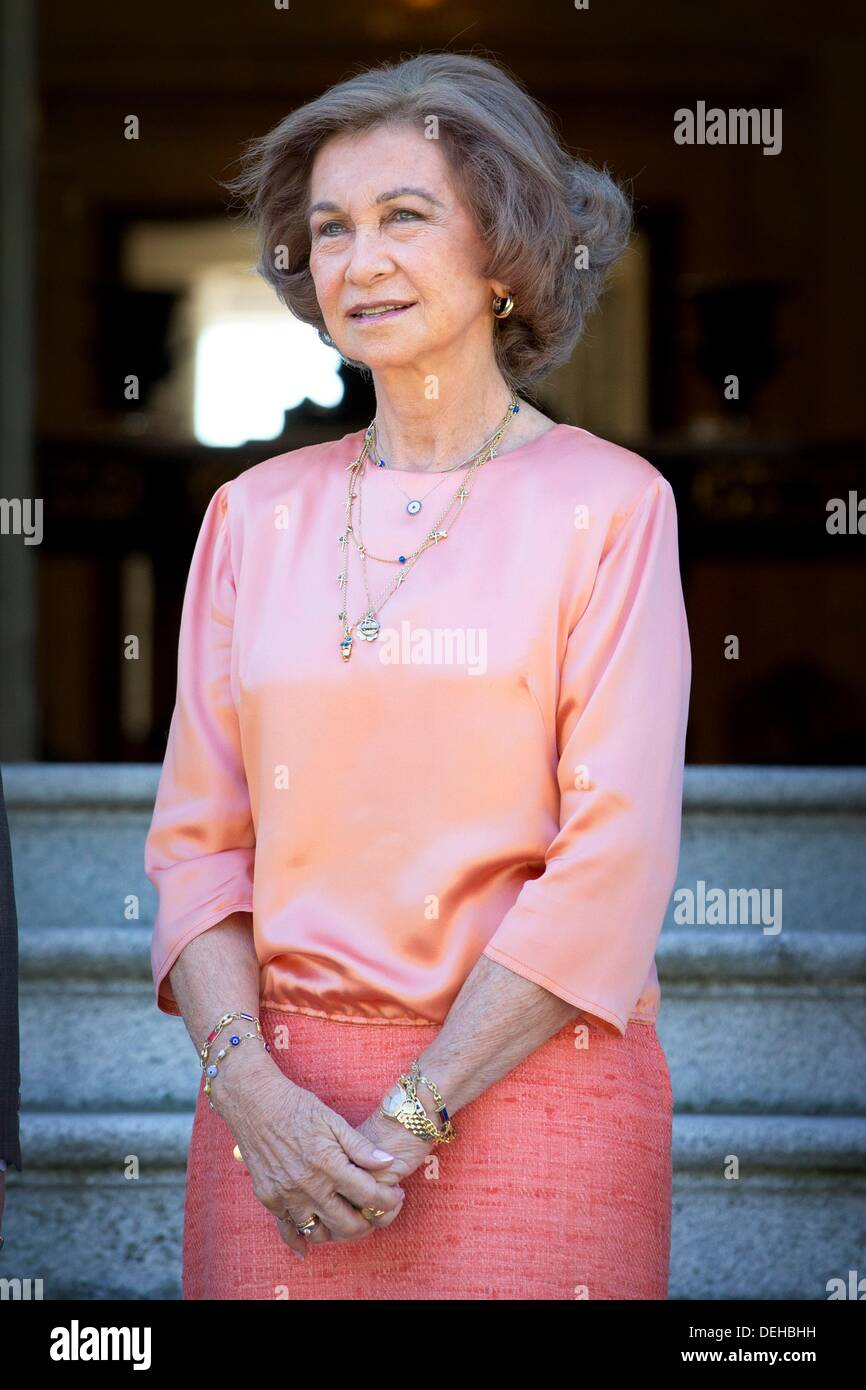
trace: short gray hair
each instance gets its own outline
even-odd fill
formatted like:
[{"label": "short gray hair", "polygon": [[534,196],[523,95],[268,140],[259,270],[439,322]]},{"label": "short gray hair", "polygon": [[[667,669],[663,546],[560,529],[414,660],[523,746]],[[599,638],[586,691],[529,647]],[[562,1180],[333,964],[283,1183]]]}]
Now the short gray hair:
[{"label": "short gray hair", "polygon": [[[398,62],[367,67],[285,116],[271,131],[246,143],[239,174],[221,185],[238,198],[257,231],[259,273],[298,319],[321,330],[325,327],[309,267],[310,231],[306,217],[311,169],[316,152],[331,136],[360,134],[377,127],[409,126],[422,131],[430,117],[438,118],[438,137],[456,192],[472,215],[488,254],[484,277],[501,279],[515,299],[514,311],[504,320],[491,319],[495,358],[505,381],[514,391],[532,385],[569,359],[612,266],[627,246],[633,220],[630,198],[608,172],[570,154],[559,139],[550,116],[516,76],[498,62],[471,52],[426,52]],[[277,268],[276,247],[286,247],[286,268]],[[576,252],[584,246],[586,268],[576,269]]]}]

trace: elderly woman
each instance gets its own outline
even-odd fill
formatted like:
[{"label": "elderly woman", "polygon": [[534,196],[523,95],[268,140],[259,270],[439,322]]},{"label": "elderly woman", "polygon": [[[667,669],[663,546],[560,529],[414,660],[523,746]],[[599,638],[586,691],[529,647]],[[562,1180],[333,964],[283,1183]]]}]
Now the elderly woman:
[{"label": "elderly woman", "polygon": [[241,194],[259,229],[259,270],[288,307],[373,377],[377,409],[369,426],[329,443],[295,449],[245,470],[212,495],[192,558],[181,621],[177,699],[144,859],[159,898],[152,962],[159,1008],[183,1016],[203,1066],[187,1172],[183,1286],[186,1299],[664,1299],[667,1290],[671,1197],[671,1082],[655,1026],[660,994],[653,956],[678,864],[690,659],[671,487],[648,461],[573,424],[555,423],[518,394],[567,358],[630,230],[630,206],[611,177],[567,155],[537,103],[494,61],[445,52],[361,72],[294,112],[249,147],[243,172],[226,186]]}]

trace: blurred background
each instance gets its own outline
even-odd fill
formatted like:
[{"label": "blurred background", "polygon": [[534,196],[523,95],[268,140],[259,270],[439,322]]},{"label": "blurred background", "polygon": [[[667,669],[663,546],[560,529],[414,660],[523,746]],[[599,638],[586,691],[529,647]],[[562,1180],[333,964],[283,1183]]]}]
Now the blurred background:
[{"label": "blurred background", "polygon": [[[693,642],[694,678],[688,761],[704,763],[852,764],[866,761],[863,533],[827,534],[827,502],[866,492],[862,250],[866,225],[859,157],[864,138],[862,9],[857,4],[734,0],[720,6],[599,0],[583,11],[568,3],[331,0],[325,5],[152,0],[144,11],[107,2],[6,4],[3,141],[2,495],[43,498],[43,542],[2,541],[2,759],[131,761],[161,759],[175,694],[177,631],[186,572],[205,503],[219,483],[267,456],[362,427],[375,409],[370,387],[285,310],[251,269],[252,243],[217,182],[231,174],[242,144],[358,65],[429,47],[490,47],[555,114],[567,144],[629,183],[638,211],[635,239],[573,359],[535,397],[547,413],[637,449],[672,481],[679,505],[682,569]],[[775,155],[755,145],[680,145],[674,141],[674,112],[702,100],[709,107],[781,110],[783,142]],[[738,399],[725,398],[728,376],[739,378]],[[739,638],[739,658],[725,658],[728,637]]]},{"label": "blurred background", "polygon": [[[364,0],[191,0],[122,6],[105,0],[2,0],[0,286],[0,739],[21,934],[21,1173],[9,1172],[2,1275],[44,1279],[46,1298],[178,1298],[183,1198],[192,1111],[200,1073],[183,1024],[156,1012],[148,957],[156,896],[143,873],[143,851],[175,697],[178,626],[189,563],[206,504],[219,484],[266,457],[362,428],[374,413],[370,387],[281,306],[252,271],[253,243],[221,189],[246,141],[360,66],[445,47],[499,57],[553,113],[566,144],[628,183],[637,209],[636,235],[572,360],[540,388],[535,402],[550,415],[636,449],[670,480],[676,495],[693,673],[678,889],[719,893],[723,910],[688,923],[668,912],[657,955],[663,997],[659,1028],[675,1092],[672,1299],[826,1299],[837,1282],[856,1299],[866,1251],[866,853],[866,565],[866,318],[863,293],[864,22],[861,3],[755,0],[590,0]],[[704,107],[779,113],[782,145],[677,143],[674,113]],[[25,532],[27,500],[43,505],[40,531]]]}]

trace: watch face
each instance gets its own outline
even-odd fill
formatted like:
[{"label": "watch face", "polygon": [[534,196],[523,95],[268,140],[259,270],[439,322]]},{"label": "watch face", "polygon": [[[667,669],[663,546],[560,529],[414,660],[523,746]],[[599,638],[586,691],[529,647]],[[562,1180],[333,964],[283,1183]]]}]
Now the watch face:
[{"label": "watch face", "polygon": [[382,1102],[382,1109],[390,1116],[395,1116],[404,1102],[404,1096],[400,1086],[396,1085],[392,1090],[388,1092]]}]

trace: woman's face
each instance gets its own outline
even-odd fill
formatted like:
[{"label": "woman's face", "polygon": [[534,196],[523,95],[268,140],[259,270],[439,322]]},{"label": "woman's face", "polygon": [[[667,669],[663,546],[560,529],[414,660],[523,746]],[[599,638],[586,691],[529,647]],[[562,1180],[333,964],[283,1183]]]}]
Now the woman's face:
[{"label": "woman's face", "polygon": [[[506,292],[499,282],[482,279],[485,251],[470,214],[457,200],[437,140],[428,140],[412,128],[379,128],[361,135],[332,137],[315,155],[310,181],[310,268],[327,330],[344,356],[364,362],[373,370],[432,362],[456,344],[481,348],[491,337],[491,295]],[[388,318],[359,320],[350,316],[357,303],[400,301],[412,306]]]}]

